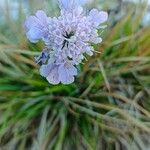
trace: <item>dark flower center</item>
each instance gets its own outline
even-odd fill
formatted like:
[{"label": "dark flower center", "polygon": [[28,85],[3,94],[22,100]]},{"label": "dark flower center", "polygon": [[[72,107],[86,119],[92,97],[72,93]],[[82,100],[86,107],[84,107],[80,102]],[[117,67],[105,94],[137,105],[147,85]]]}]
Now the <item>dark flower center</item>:
[{"label": "dark flower center", "polygon": [[73,36],[74,36],[74,32],[72,30],[68,35],[68,32],[66,32],[66,35],[62,35],[66,38],[69,39]]},{"label": "dark flower center", "polygon": [[74,32],[72,30],[70,33],[66,32],[66,35],[63,35],[66,39],[65,39],[63,43],[62,50],[67,44],[67,48],[68,48],[69,42],[66,40],[67,39],[70,39],[73,35],[74,37]]}]

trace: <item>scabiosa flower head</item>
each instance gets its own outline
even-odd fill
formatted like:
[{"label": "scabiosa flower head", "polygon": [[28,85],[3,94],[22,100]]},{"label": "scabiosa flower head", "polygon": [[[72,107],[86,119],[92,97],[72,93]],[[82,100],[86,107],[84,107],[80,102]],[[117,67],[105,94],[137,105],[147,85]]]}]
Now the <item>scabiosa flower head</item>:
[{"label": "scabiosa flower head", "polygon": [[81,0],[59,0],[58,3],[60,7],[61,11],[60,16],[51,18],[46,15],[43,11],[37,11],[36,16],[31,16],[26,20],[25,24],[26,34],[28,39],[32,42],[36,42],[41,39],[44,41],[46,47],[40,55],[40,56],[36,57],[36,62],[41,65],[40,70],[40,74],[47,79],[49,83],[54,84],[60,84],[58,83],[69,84],[74,82],[74,78],[77,74],[76,64],[77,66],[83,61],[85,54],[92,56],[94,51],[92,44],[97,44],[102,42],[102,40],[98,33],[98,29],[106,27],[101,24],[107,21],[108,16],[106,12],[102,11],[98,11],[97,9],[92,9],[87,16],[82,7]]}]

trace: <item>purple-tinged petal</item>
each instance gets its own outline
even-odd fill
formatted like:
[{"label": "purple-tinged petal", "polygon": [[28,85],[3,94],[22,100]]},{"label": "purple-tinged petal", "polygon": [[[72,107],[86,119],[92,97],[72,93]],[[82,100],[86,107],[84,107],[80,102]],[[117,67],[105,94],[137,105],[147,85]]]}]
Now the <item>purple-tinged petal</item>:
[{"label": "purple-tinged petal", "polygon": [[35,26],[36,18],[35,16],[31,16],[27,18],[24,25],[25,31],[29,31],[31,27],[32,29],[32,26]]},{"label": "purple-tinged petal", "polygon": [[69,11],[84,5],[87,1],[88,0],[59,0],[59,3],[60,9],[69,10]]},{"label": "purple-tinged petal", "polygon": [[108,18],[108,13],[103,11],[99,11],[96,9],[92,9],[90,12],[89,16],[92,21],[98,25],[100,25],[102,23],[106,22]]},{"label": "purple-tinged petal", "polygon": [[48,25],[49,19],[43,11],[39,10],[38,12],[37,10],[36,16],[32,16],[28,17],[25,23],[25,29],[27,33],[26,32],[27,37],[31,42],[35,43],[40,39],[44,39],[42,40],[46,39],[48,34],[47,35],[48,31]]},{"label": "purple-tinged petal", "polygon": [[74,75],[77,75],[77,71],[75,67],[73,65],[67,64],[63,64],[61,65],[60,65],[58,70],[59,72],[59,77],[60,81],[64,84],[70,84],[74,82]]},{"label": "purple-tinged petal", "polygon": [[54,66],[53,64],[48,64],[46,65],[42,65],[40,68],[40,72],[41,76],[46,77],[50,74],[51,70],[55,67]]},{"label": "purple-tinged petal", "polygon": [[42,38],[43,35],[40,29],[36,28],[33,28],[29,30],[26,34],[27,38],[32,42],[34,43],[38,42],[38,40]]},{"label": "purple-tinged petal", "polygon": [[73,12],[75,16],[78,16],[82,14],[83,12],[83,8],[80,6],[78,6],[75,10],[74,8],[74,12]]},{"label": "purple-tinged petal", "polygon": [[59,0],[59,5],[61,9],[70,10],[74,5],[74,0]]},{"label": "purple-tinged petal", "polygon": [[70,75],[76,76],[77,74],[77,70],[72,64],[71,66],[67,68]]},{"label": "purple-tinged petal", "polygon": [[36,16],[38,20],[39,26],[40,27],[44,27],[48,24],[49,18],[47,16],[44,11],[40,10],[36,12]]},{"label": "purple-tinged petal", "polygon": [[58,71],[58,66],[57,66],[53,68],[49,74],[46,79],[47,79],[49,83],[55,85],[60,83]]},{"label": "purple-tinged petal", "polygon": [[43,19],[43,24],[44,22],[45,20],[45,24],[47,20],[47,16],[44,11],[40,10],[39,9],[36,13],[36,17],[39,18]]}]

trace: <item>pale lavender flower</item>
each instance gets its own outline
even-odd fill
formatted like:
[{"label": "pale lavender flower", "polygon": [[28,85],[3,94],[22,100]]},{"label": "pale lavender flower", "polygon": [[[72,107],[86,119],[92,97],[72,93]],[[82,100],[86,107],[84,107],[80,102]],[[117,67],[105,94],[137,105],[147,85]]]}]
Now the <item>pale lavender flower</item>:
[{"label": "pale lavender flower", "polygon": [[77,74],[77,70],[75,66],[81,63],[84,58],[84,54],[93,55],[94,49],[91,45],[91,43],[97,44],[102,42],[102,38],[98,35],[98,29],[106,27],[101,24],[107,21],[108,16],[106,12],[102,11],[98,11],[97,9],[92,9],[87,16],[81,6],[81,0],[59,0],[59,4],[61,11],[60,17],[48,18],[43,11],[37,11],[36,16],[32,16],[28,18],[25,24],[28,39],[32,42],[36,42],[42,38],[45,43],[47,50],[43,53],[37,58],[37,62],[43,64],[40,69],[40,74],[46,78],[51,84],[60,84],[58,83],[69,84],[74,82],[74,78]]}]

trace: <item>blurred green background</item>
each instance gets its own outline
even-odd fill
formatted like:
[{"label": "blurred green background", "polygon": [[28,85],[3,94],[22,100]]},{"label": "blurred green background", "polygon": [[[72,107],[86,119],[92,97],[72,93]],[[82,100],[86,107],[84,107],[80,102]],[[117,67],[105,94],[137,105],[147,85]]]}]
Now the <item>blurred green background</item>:
[{"label": "blurred green background", "polygon": [[34,63],[34,56],[40,53],[43,47],[43,43],[32,44],[26,38],[23,26],[26,17],[33,14],[39,9],[45,10],[49,16],[54,16],[59,15],[59,10],[55,0],[0,0],[0,150],[150,150],[150,6],[149,1],[115,0],[90,0],[86,6],[86,11],[94,7],[108,11],[109,14],[108,27],[101,35],[104,39],[102,43],[94,48],[102,54],[97,53],[93,57],[89,57],[85,64],[78,67],[79,74],[73,84],[65,86],[60,84],[56,86],[51,85],[43,78],[39,74],[39,66]]}]

